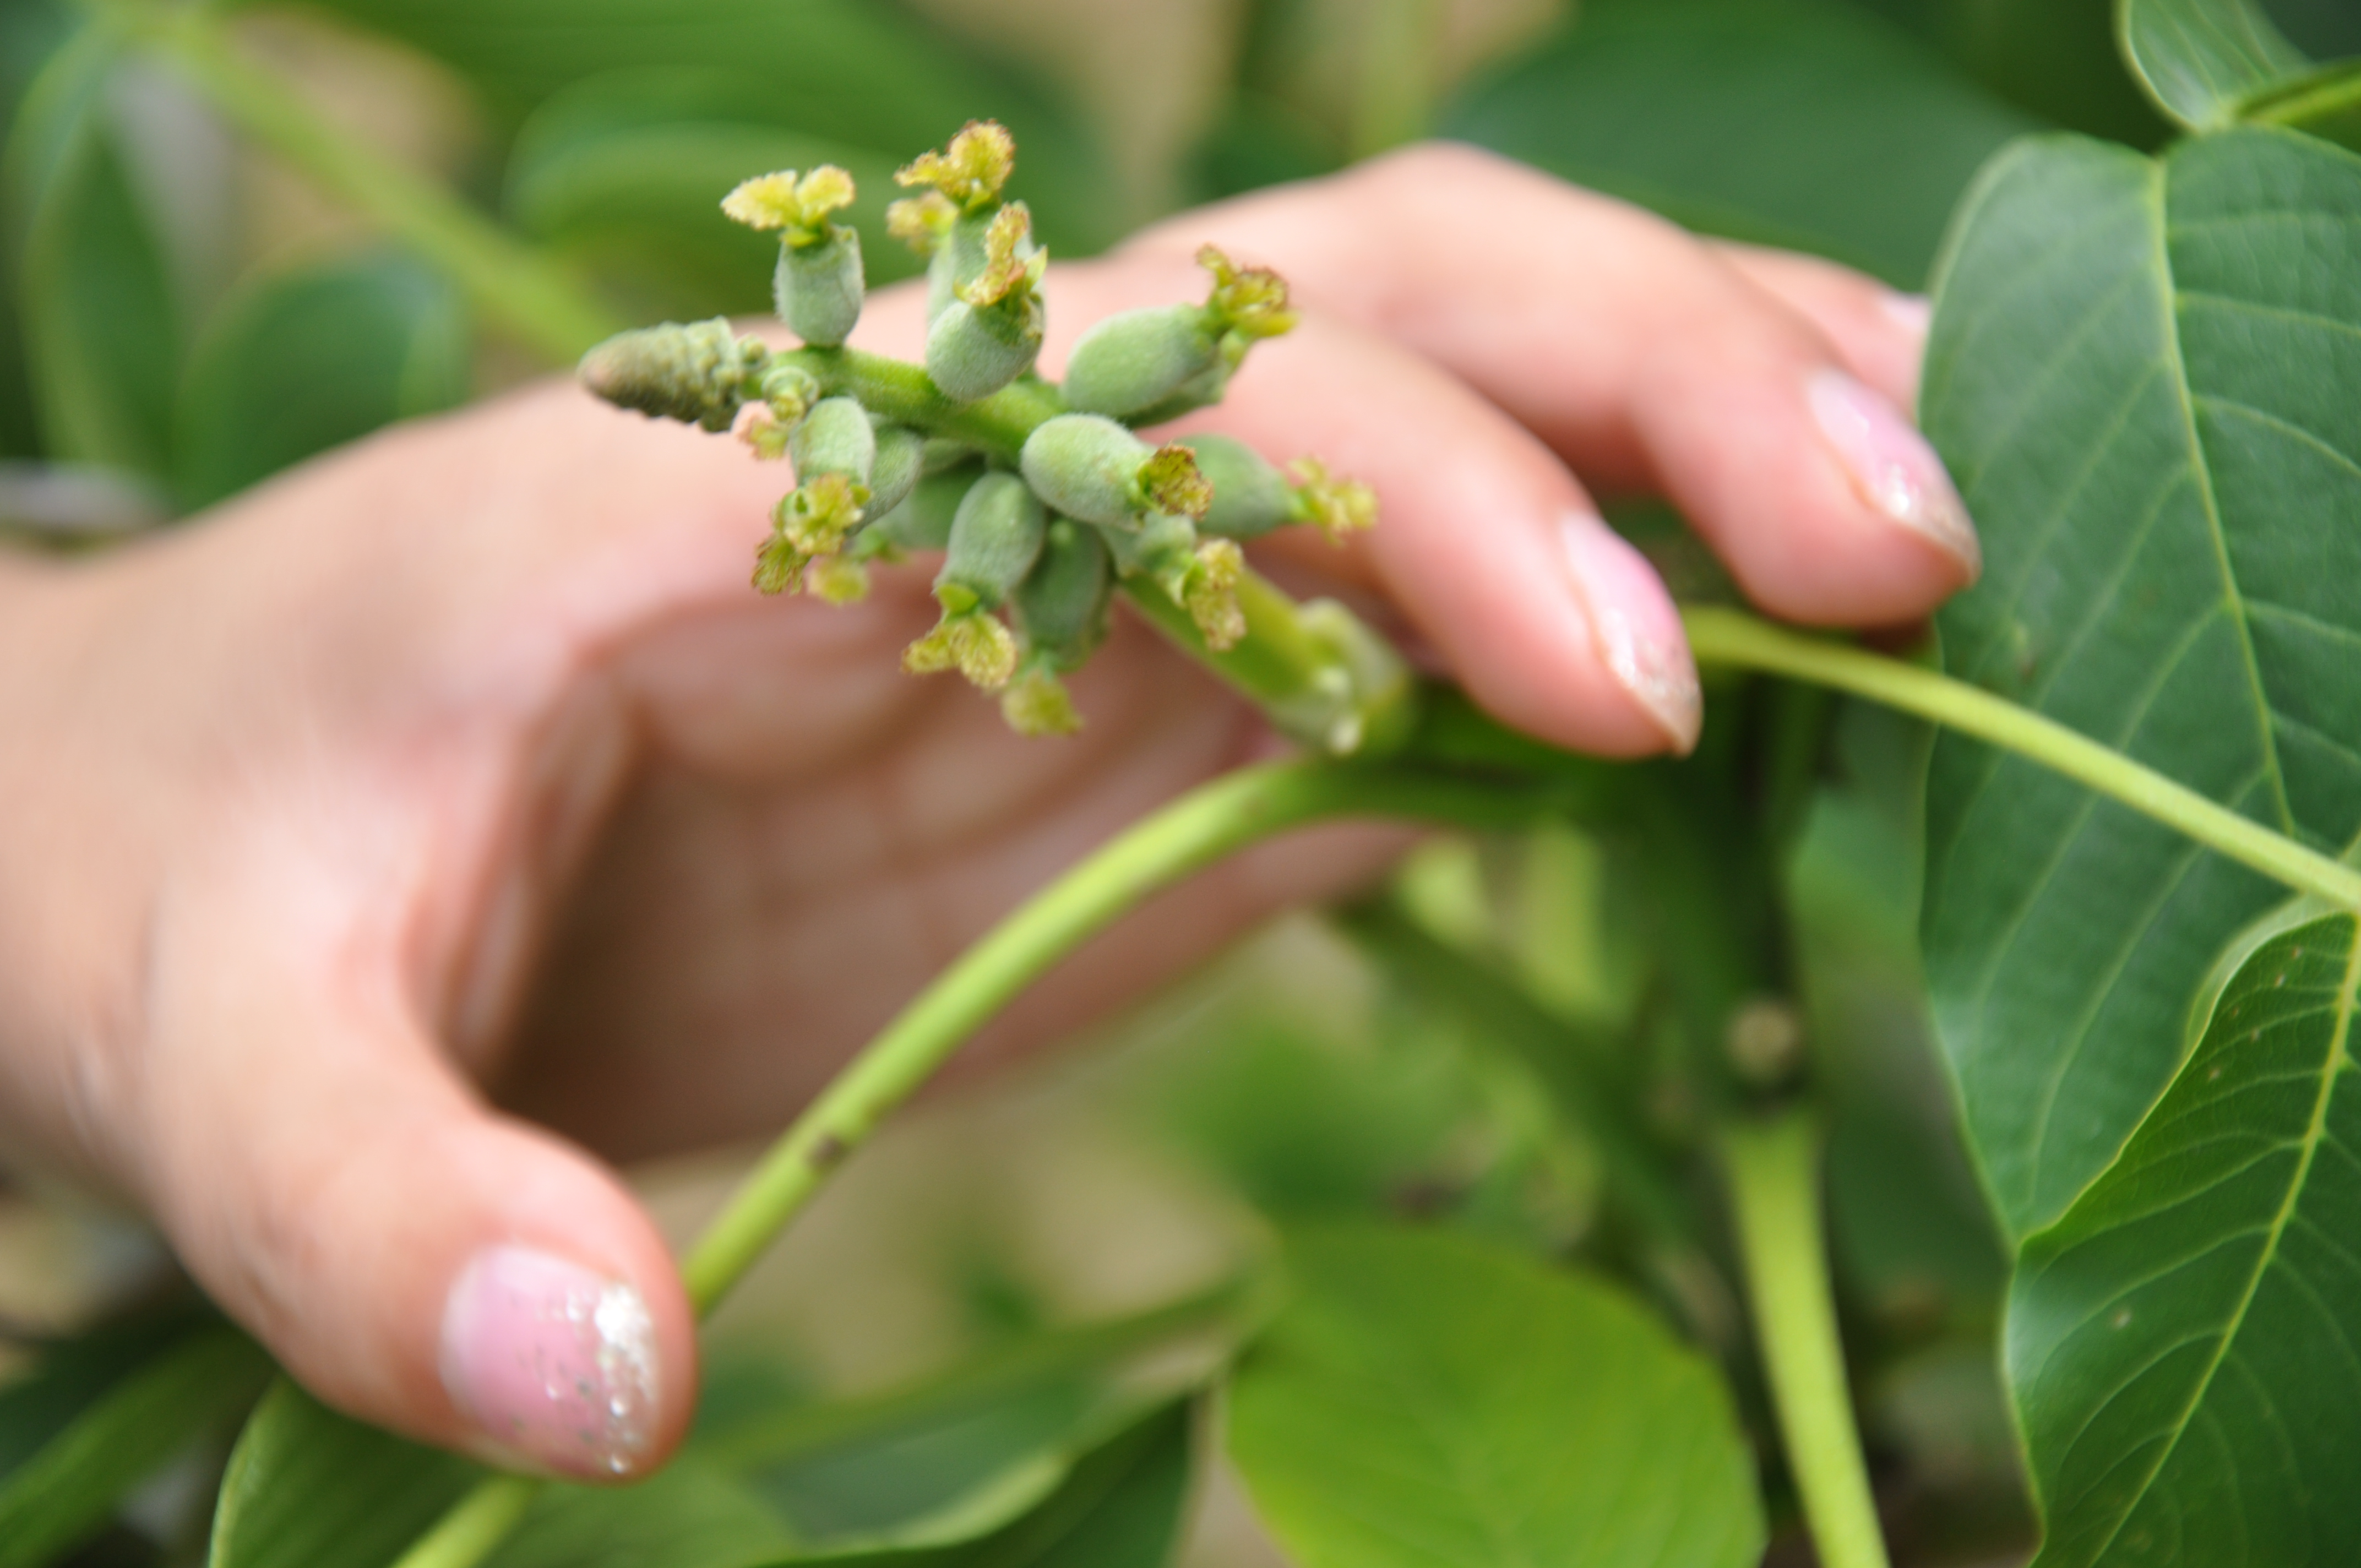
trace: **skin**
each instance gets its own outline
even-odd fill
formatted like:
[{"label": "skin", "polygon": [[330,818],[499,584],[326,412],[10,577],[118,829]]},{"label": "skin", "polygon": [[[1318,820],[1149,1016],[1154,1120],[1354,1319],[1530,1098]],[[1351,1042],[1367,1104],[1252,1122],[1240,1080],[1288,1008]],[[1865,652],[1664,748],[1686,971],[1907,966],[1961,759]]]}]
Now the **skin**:
[{"label": "skin", "polygon": [[[606,1162],[778,1126],[892,1010],[989,922],[1119,828],[1186,787],[1275,745],[1251,713],[1132,624],[1075,684],[1089,729],[1071,741],[1021,741],[960,683],[900,675],[899,649],[931,621],[926,565],[886,573],[862,607],[760,600],[745,578],[785,472],[692,430],[640,421],[555,382],[331,454],[157,541],[76,565],[0,560],[0,1147],[144,1209],[209,1291],[333,1404],[431,1442],[478,1441],[436,1375],[437,1329],[450,1281],[482,1245],[537,1246],[637,1285],[654,1314],[665,1389],[652,1458],[678,1442],[694,1402],[693,1327],[664,1245]],[[1836,365],[1908,407],[1919,334],[1876,285],[1818,262],[1705,245],[1650,217],[1467,150],[1437,147],[1171,221],[1107,260],[1052,273],[1049,372],[1078,330],[1111,310],[1202,294],[1190,255],[1205,239],[1287,273],[1308,316],[1299,334],[1259,348],[1213,424],[1280,456],[1313,451],[1378,489],[1385,521],[1349,550],[1276,543],[1273,570],[1358,595],[1504,718],[1559,743],[1625,757],[1665,749],[1666,734],[1600,663],[1551,541],[1590,484],[1675,499],[1765,611],[1811,622],[1880,626],[1924,616],[1972,569],[1867,506],[1810,422],[1804,384]],[[1070,962],[978,1045],[984,1058],[1056,1033],[1183,970],[1272,912],[1365,880],[1402,841],[1375,827],[1323,829],[1246,856],[1179,890]],[[915,356],[923,302],[906,291],[874,299],[856,343]]]}]

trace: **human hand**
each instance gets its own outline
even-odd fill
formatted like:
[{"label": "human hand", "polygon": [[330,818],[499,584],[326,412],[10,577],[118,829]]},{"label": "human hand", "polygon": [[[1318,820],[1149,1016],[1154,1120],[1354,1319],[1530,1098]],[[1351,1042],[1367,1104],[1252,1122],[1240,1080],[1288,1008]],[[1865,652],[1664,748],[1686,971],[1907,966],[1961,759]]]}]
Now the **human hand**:
[{"label": "human hand", "polygon": [[[894,1007],[1015,900],[1162,798],[1270,744],[1254,717],[1137,627],[1125,627],[1074,685],[1090,728],[1071,741],[1020,741],[961,685],[898,674],[898,649],[933,620],[924,570],[887,573],[862,607],[760,601],[744,584],[782,471],[555,385],[378,438],[242,498],[200,526],[88,565],[0,568],[0,1138],[148,1209],[205,1288],[332,1403],[417,1436],[578,1475],[637,1473],[662,1460],[686,1427],[696,1376],[690,1317],[661,1240],[594,1151],[616,1157],[777,1125]],[[1973,540],[1937,466],[1892,411],[1915,380],[1918,334],[1872,284],[1813,262],[1705,247],[1642,215],[1471,152],[1436,148],[1173,221],[1107,261],[1053,273],[1047,367],[1099,315],[1194,291],[1187,254],[1204,239],[1287,272],[1309,314],[1298,334],[1261,348],[1223,407],[1193,422],[1239,433],[1276,457],[1312,451],[1378,489],[1385,523],[1348,551],[1300,550],[1292,561],[1382,598],[1495,714],[1553,741],[1625,757],[1686,746],[1697,733],[1697,687],[1669,599],[1640,557],[1599,524],[1574,475],[1671,495],[1766,609],[1801,620],[1879,624],[1918,617],[1974,573]],[[1385,830],[1330,830],[1241,857],[1106,935],[1019,1005],[997,1038],[1038,1037],[1183,968],[1267,912],[1366,876],[1399,839]],[[920,302],[906,291],[873,300],[859,341],[906,354],[920,337]]]}]

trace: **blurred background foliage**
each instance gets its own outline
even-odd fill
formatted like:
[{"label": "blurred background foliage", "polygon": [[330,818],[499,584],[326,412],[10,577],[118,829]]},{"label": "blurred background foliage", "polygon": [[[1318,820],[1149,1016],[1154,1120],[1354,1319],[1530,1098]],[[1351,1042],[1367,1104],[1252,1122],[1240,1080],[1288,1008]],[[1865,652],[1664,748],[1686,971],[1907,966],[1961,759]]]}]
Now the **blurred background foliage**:
[{"label": "blurred background foliage", "polygon": [[[1957,196],[1989,153],[2022,131],[2062,126],[2151,148],[2169,134],[2117,64],[2107,0],[333,0],[207,6],[236,50],[357,145],[444,190],[623,321],[763,309],[770,241],[723,221],[716,197],[746,173],[833,159],[861,179],[867,256],[886,278],[910,266],[879,227],[891,169],[973,116],[1002,118],[1024,148],[1020,185],[1053,252],[1082,256],[1181,205],[1312,174],[1430,133],[1476,141],[1715,234],[1817,251],[1907,288],[1922,285]],[[708,1427],[724,1433],[774,1404],[884,1387],[1231,1279],[1290,1224],[1373,1212],[1449,1223],[1620,1272],[1726,1361],[1757,1409],[1722,1243],[1681,1251],[1601,1223],[1612,1157],[1568,1109],[1559,1067],[1578,1052],[1626,1098],[1634,1135],[1679,1150],[1698,1144],[1632,846],[1560,828],[1521,839],[1435,839],[1354,910],[1291,920],[1091,1043],[930,1103],[857,1164],[717,1325]],[[67,549],[192,514],[285,466],[394,420],[448,408],[551,367],[549,346],[386,225],[357,214],[236,129],[172,61],[110,30],[124,12],[61,0],[0,3],[0,104],[13,127],[0,172],[0,530]],[[1830,1192],[1849,1331],[1895,1541],[1911,1563],[2011,1561],[2031,1531],[1990,1346],[2005,1266],[1958,1139],[1927,1025],[1914,941],[1920,731],[1890,717],[1847,712],[1837,765],[1783,869],[1799,924],[1812,1036],[1837,1111]],[[0,1198],[0,1332],[70,1327],[140,1274],[140,1248],[116,1227]],[[708,1212],[740,1157],[722,1154],[640,1173],[652,1201],[678,1232]],[[2317,56],[2361,52],[2361,10],[2340,0],[2272,0],[2286,32]],[[1236,1564],[1276,1560],[1218,1479],[1190,1560]],[[172,1511],[147,1494],[93,1561],[157,1562]],[[1038,1381],[993,1418],[1070,1431],[1082,1406]],[[1518,235],[1468,213],[1468,245],[1517,245]],[[968,1451],[938,1431],[930,1453],[954,1472]],[[923,1490],[927,1469],[904,1452],[894,1474]]]}]

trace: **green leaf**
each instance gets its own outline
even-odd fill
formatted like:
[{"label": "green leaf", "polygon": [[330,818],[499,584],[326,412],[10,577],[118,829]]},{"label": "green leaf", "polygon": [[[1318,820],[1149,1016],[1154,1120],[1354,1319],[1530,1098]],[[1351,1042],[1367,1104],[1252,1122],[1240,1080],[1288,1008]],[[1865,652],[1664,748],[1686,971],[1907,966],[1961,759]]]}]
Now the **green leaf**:
[{"label": "green leaf", "polygon": [[2216,130],[2236,123],[2241,102],[2310,71],[2312,62],[2284,36],[2255,0],[2118,0],[2118,27],[2124,52],[2135,73],[2158,105],[2180,125],[2191,130]]},{"label": "green leaf", "polygon": [[[268,1376],[270,1361],[244,1333],[209,1317],[157,1345],[111,1381],[0,1478],[0,1568],[33,1568],[104,1524],[122,1497],[211,1429],[233,1419],[258,1392]],[[113,1360],[119,1347],[109,1343],[92,1355],[75,1356],[0,1396],[0,1433],[41,1420]]]},{"label": "green leaf", "polygon": [[250,1419],[229,1461],[214,1518],[209,1568],[381,1568],[392,1563],[487,1471],[454,1455],[405,1441],[328,1409],[291,1381],[279,1381]]},{"label": "green leaf", "polygon": [[1165,1406],[1121,1431],[1080,1459],[1060,1486],[1035,1508],[999,1530],[972,1541],[933,1549],[790,1558],[781,1561],[837,1568],[1165,1568],[1177,1547],[1194,1464],[1195,1407],[1185,1401]]},{"label": "green leaf", "polygon": [[[2361,630],[2361,272],[2326,262],[2361,249],[2361,159],[2294,133],[2244,128],[2187,142],[2158,162],[2105,145],[2061,137],[2026,143],[1995,164],[1966,209],[1941,289],[1922,397],[1923,417],[1982,531],[1986,572],[1939,620],[1948,671],[2029,707],[2311,845],[2336,853],[2361,835],[2361,688],[2351,677]],[[2283,896],[2276,887],[2041,768],[1945,734],[1930,766],[1924,931],[1932,1002],[1990,1190],[2012,1235],[2047,1225],[2111,1162],[2179,1066],[2201,980],[2230,938]]]},{"label": "green leaf", "polygon": [[439,274],[403,255],[378,252],[270,276],[224,307],[194,350],[180,396],[176,445],[181,500],[193,511],[296,463],[399,420],[455,407],[467,399],[471,375],[471,343],[463,302]]},{"label": "green leaf", "polygon": [[30,89],[10,137],[5,175],[11,229],[23,236],[15,281],[37,420],[48,457],[105,466],[161,478],[169,473],[171,408],[182,332],[160,231],[137,192],[106,105],[115,63],[111,39],[93,29],[60,50]]},{"label": "green leaf", "polygon": [[719,211],[720,197],[751,174],[833,162],[852,173],[862,195],[851,220],[861,235],[867,273],[873,284],[916,274],[923,263],[883,228],[884,209],[900,192],[891,178],[910,149],[865,148],[782,124],[780,99],[763,83],[719,71],[664,70],[601,76],[556,94],[525,123],[510,159],[506,206],[521,228],[550,244],[637,281],[653,309],[678,319],[768,310],[778,238],[731,222]]},{"label": "green leaf", "polygon": [[1816,251],[1913,288],[1924,281],[1955,200],[1994,150],[2037,122],[1985,93],[1906,35],[1839,0],[1601,0],[1584,7],[1578,27],[1464,96],[1444,117],[1446,134],[1498,149],[1580,183],[1638,202],[1702,232]]},{"label": "green leaf", "polygon": [[516,1531],[486,1562],[486,1568],[746,1568],[791,1556],[795,1540],[774,1513],[740,1485],[686,1453],[652,1478],[627,1487],[547,1486]]},{"label": "green leaf", "polygon": [[1740,1568],[1758,1561],[1765,1533],[1750,1454],[1718,1373],[1617,1291],[1513,1254],[1446,1234],[1347,1230],[1301,1237],[1288,1253],[1294,1296],[1235,1374],[1230,1407],[1228,1448],[1268,1525],[1304,1568],[1479,1568],[1546,1563],[1576,1568]]},{"label": "green leaf", "polygon": [[2351,1241],[2361,1225],[2361,1091],[2351,1036],[2361,975],[2361,921],[2316,912],[2279,919],[2232,975],[2191,1062],[2114,1165],[2058,1223],[2028,1242],[2011,1299],[2006,1354],[2048,1531],[2040,1568],[2176,1563],[2332,1567],[2361,1561],[2361,1515],[2348,1506],[2351,1458],[2361,1446],[2361,1266]]}]

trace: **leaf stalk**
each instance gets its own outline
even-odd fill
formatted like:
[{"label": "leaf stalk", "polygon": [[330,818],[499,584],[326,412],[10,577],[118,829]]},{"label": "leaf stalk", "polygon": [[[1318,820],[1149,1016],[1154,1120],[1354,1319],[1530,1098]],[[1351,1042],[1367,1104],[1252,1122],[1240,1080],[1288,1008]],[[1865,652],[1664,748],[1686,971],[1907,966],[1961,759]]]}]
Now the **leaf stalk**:
[{"label": "leaf stalk", "polygon": [[1788,630],[1734,609],[1692,609],[1683,615],[1693,651],[1700,663],[1756,670],[1832,687],[1929,719],[2032,760],[2152,818],[2299,893],[2312,894],[2338,907],[2361,910],[2361,873],[2247,818],[2048,718],[1943,674],[1833,641]]},{"label": "leaf stalk", "polygon": [[1820,1211],[1821,1131],[1808,1108],[1798,1102],[1762,1118],[1731,1122],[1721,1139],[1752,1310],[1786,1454],[1819,1561],[1828,1568],[1888,1568],[1889,1563],[1852,1408],[1836,1317]]}]

